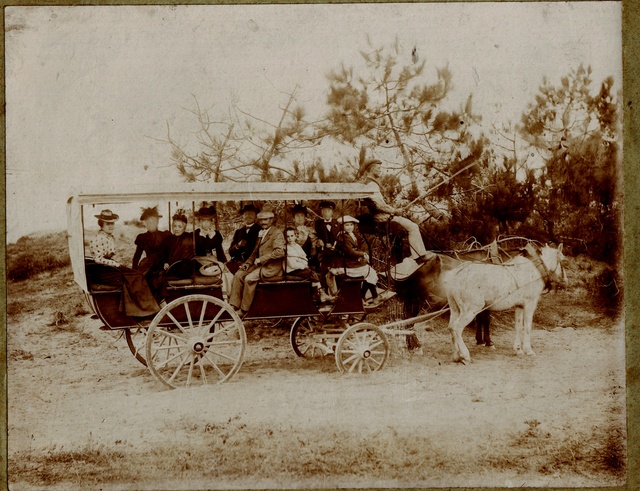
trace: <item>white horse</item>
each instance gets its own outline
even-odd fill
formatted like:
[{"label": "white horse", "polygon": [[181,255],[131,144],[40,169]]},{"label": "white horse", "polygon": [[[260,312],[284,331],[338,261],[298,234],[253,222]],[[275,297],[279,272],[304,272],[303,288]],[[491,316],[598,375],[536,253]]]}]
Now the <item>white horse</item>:
[{"label": "white horse", "polygon": [[468,364],[470,360],[470,354],[462,338],[463,329],[471,322],[478,313],[484,310],[502,311],[515,307],[515,324],[516,332],[514,347],[516,354],[536,355],[531,347],[530,336],[533,318],[540,296],[544,289],[548,288],[552,279],[563,285],[566,281],[566,276],[562,266],[562,244],[556,249],[546,245],[538,252],[531,244],[526,247],[528,257],[518,256],[500,265],[484,263],[464,263],[452,270],[443,272],[443,280],[450,310],[449,329],[451,333],[453,346],[453,360]]}]

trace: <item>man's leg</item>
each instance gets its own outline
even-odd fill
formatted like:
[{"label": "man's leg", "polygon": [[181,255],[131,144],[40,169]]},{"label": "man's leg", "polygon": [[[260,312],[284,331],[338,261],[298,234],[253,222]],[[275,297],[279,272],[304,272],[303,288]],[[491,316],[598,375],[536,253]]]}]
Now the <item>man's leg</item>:
[{"label": "man's leg", "polygon": [[246,276],[253,270],[251,269],[244,271],[239,269],[234,276],[231,285],[231,291],[229,297],[229,303],[232,307],[236,308],[240,308],[241,300],[243,292],[245,286],[245,282]]},{"label": "man's leg", "polygon": [[436,254],[426,251],[418,225],[412,221],[406,218],[398,216],[393,216],[392,221],[403,227],[408,232],[408,236],[411,252],[411,258],[415,259],[420,258],[428,259]]},{"label": "man's leg", "polygon": [[256,268],[244,277],[244,289],[242,294],[242,298],[241,309],[245,312],[249,311],[252,303],[255,296],[256,289],[260,278],[260,268]]}]

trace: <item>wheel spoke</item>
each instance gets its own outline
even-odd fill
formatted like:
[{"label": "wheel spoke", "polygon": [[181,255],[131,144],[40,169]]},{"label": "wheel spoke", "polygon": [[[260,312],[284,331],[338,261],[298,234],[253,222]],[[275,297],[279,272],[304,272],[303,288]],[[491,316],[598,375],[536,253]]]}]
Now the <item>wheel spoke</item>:
[{"label": "wheel spoke", "polygon": [[186,386],[190,386],[191,384],[191,380],[193,372],[193,368],[195,363],[195,357],[193,357],[190,362],[189,365],[188,373],[187,377]]},{"label": "wheel spoke", "polygon": [[[165,359],[164,361],[157,366],[155,368],[160,369],[165,367],[171,362],[179,357],[182,357],[184,353],[182,351],[178,351],[178,353],[170,358]],[[183,360],[180,366],[180,367],[184,364]],[[169,353],[167,353],[168,357]],[[154,357],[155,359],[155,354]]]},{"label": "wheel spoke", "polygon": [[[204,385],[207,385],[208,382],[207,381],[206,372],[204,368],[203,364],[202,362],[198,364],[200,371],[202,379]],[[203,357],[204,359],[204,356]]]},{"label": "wheel spoke", "polygon": [[168,380],[169,383],[173,382],[173,381],[177,375],[180,371],[187,361],[186,357],[185,359],[181,360],[181,361],[171,376]]},{"label": "wheel spoke", "polygon": [[209,363],[219,374],[223,379],[226,375],[225,374],[218,366],[208,355],[210,354],[208,353],[204,353],[204,356],[203,356]]},{"label": "wheel spoke", "polygon": [[165,350],[169,350],[183,348],[187,346],[186,342],[185,344],[168,345],[155,347],[155,350],[158,351]]},{"label": "wheel spoke", "polygon": [[353,362],[350,366],[348,372],[348,373],[352,373],[356,367],[359,363],[360,362],[360,358],[358,357],[353,357],[355,358]]},{"label": "wheel spoke", "polygon": [[[205,325],[205,331],[209,331],[213,325],[217,322],[221,315],[222,315],[223,311],[222,309],[219,309],[213,320],[212,319],[206,327]],[[234,321],[231,321],[231,324],[235,324]]]},{"label": "wheel spoke", "polygon": [[199,328],[201,328],[204,321],[205,314],[206,310],[206,307],[208,303],[205,299],[205,301],[203,301],[201,311],[199,320],[198,325]]},{"label": "wheel spoke", "polygon": [[236,361],[236,358],[230,356],[220,352],[210,349],[207,351],[207,355],[211,353],[217,356],[219,356],[233,362]]},{"label": "wheel spoke", "polygon": [[176,320],[174,316],[172,315],[170,311],[169,310],[166,314],[179,329],[180,331],[186,335],[187,334],[180,322]]},{"label": "wheel spoke", "polygon": [[189,326],[189,328],[194,328],[189,307],[189,302],[185,302],[184,305],[186,315],[188,320]]}]

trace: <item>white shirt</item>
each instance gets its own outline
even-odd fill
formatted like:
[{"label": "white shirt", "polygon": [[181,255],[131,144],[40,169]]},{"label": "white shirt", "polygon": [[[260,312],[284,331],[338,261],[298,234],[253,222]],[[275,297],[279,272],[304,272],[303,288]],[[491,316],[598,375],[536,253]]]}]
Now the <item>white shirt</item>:
[{"label": "white shirt", "polygon": [[306,269],[308,266],[308,261],[306,255],[304,251],[300,245],[296,243],[292,244],[287,243],[286,248],[286,272],[289,272],[302,269]]}]

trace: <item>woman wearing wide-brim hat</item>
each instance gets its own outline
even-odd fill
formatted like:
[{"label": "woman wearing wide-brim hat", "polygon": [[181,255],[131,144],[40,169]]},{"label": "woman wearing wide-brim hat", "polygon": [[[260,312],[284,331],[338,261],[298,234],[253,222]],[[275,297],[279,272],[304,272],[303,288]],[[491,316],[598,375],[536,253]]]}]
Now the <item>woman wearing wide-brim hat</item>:
[{"label": "woman wearing wide-brim hat", "polygon": [[90,249],[96,264],[109,267],[107,268],[96,268],[93,272],[92,281],[102,284],[122,286],[121,309],[127,315],[133,317],[143,317],[155,314],[160,308],[154,297],[144,276],[141,272],[135,270],[122,265],[116,258],[115,239],[113,235],[115,223],[120,217],[109,209],[102,210],[100,214],[95,216],[101,229],[91,242]]}]

